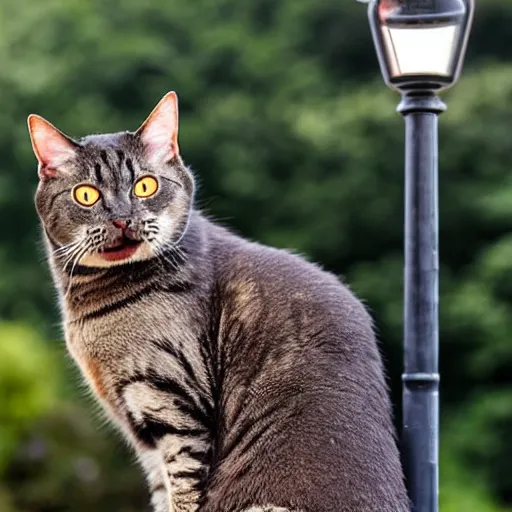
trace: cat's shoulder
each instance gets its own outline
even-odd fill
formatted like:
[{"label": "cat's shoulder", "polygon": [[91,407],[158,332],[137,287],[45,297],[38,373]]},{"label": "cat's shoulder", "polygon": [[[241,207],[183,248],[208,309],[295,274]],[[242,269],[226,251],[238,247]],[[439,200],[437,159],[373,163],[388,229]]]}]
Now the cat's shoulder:
[{"label": "cat's shoulder", "polygon": [[253,241],[234,233],[230,230],[212,223],[207,227],[211,244],[212,255],[221,269],[226,272],[230,271],[248,275],[261,275],[269,277],[286,277],[291,278],[295,275],[302,278],[310,276],[316,280],[333,280],[338,281],[334,275],[322,269],[320,265],[307,260],[306,256],[290,249],[277,248]]},{"label": "cat's shoulder", "polygon": [[227,229],[212,225],[211,229],[213,256],[222,281],[232,284],[237,283],[246,286],[251,283],[256,287],[268,293],[306,293],[313,299],[320,296],[324,301],[328,295],[336,301],[341,300],[360,305],[360,301],[339,277],[324,269],[318,264],[310,261],[304,256],[292,250],[272,247],[237,236]]}]

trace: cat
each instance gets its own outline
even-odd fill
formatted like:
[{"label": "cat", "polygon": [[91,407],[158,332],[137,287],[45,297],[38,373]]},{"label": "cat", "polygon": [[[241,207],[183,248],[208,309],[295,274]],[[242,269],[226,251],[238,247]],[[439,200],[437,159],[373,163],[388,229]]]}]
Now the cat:
[{"label": "cat", "polygon": [[137,131],[88,136],[79,140],[71,139],[41,117],[30,114],[28,122],[32,146],[38,161],[39,182],[34,202],[43,228],[52,276],[58,292],[67,347],[99,401],[133,447],[147,478],[154,512],[404,512],[410,509],[393,428],[385,378],[371,319],[363,305],[336,277],[293,253],[247,241],[205,217],[194,206],[194,178],[180,156],[178,141],[178,106],[176,93],[167,93]]}]

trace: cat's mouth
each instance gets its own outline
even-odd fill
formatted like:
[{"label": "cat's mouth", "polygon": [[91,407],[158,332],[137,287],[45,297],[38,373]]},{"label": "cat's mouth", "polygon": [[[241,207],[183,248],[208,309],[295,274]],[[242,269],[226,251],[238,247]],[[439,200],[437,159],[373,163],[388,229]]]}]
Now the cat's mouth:
[{"label": "cat's mouth", "polygon": [[112,244],[104,246],[102,250],[99,253],[102,258],[108,261],[118,261],[126,259],[135,254],[135,253],[143,241],[134,239],[133,239],[123,235]]}]

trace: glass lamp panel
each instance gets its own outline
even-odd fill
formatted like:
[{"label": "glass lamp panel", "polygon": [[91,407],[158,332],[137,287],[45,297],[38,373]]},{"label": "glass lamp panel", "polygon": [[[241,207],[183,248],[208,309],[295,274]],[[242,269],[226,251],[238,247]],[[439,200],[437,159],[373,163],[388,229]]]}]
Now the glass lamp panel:
[{"label": "glass lamp panel", "polygon": [[453,74],[454,55],[457,50],[459,31],[459,26],[455,24],[428,24],[423,26],[381,25],[382,34],[391,74],[394,79],[406,75],[429,75],[449,77]]}]

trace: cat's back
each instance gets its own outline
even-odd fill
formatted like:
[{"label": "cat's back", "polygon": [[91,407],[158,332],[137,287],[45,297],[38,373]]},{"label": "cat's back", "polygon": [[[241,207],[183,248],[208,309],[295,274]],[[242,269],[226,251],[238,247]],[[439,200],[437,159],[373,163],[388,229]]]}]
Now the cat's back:
[{"label": "cat's back", "polygon": [[204,510],[208,512],[239,510],[250,503],[273,504],[311,512],[352,511],[405,512],[407,503],[397,449],[394,442],[390,408],[382,367],[370,317],[361,303],[335,276],[293,254],[245,241],[221,229],[212,228],[212,245],[222,311],[219,329],[219,347],[223,378],[221,402],[225,405],[216,465]]}]

